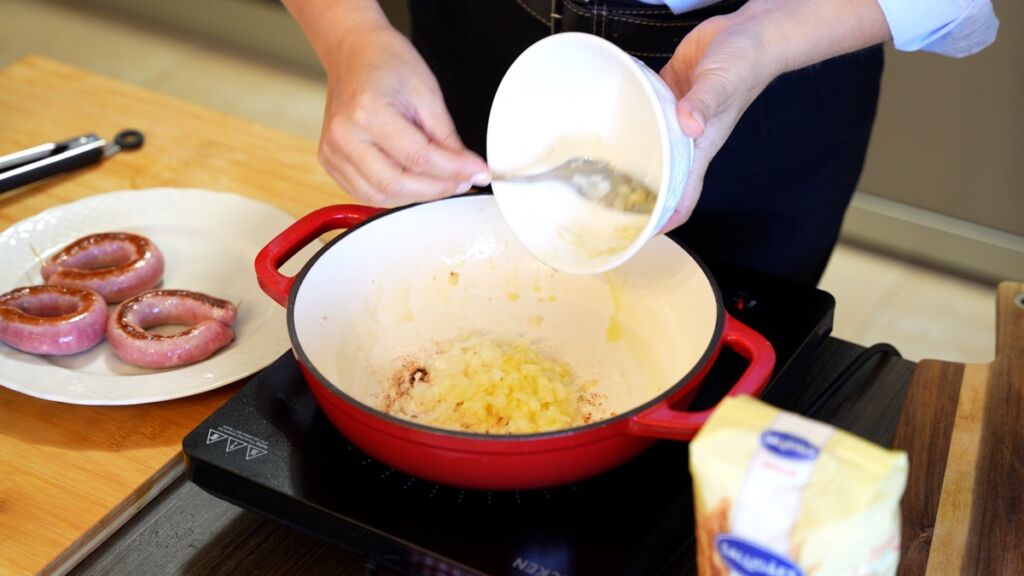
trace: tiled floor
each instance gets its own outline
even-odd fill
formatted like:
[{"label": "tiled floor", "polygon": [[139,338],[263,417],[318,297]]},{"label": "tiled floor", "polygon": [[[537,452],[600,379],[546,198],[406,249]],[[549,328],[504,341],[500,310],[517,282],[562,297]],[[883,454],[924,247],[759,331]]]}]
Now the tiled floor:
[{"label": "tiled floor", "polygon": [[[313,139],[318,137],[323,106],[323,81],[319,76],[279,66],[211,42],[204,42],[152,25],[73,7],[70,3],[54,3],[37,0],[0,0],[0,66],[4,66],[29,53],[41,54]],[[839,245],[820,285],[838,300],[834,335],[861,344],[891,342],[909,359],[936,358],[955,361],[990,362],[994,353],[994,288],[843,244]]]}]

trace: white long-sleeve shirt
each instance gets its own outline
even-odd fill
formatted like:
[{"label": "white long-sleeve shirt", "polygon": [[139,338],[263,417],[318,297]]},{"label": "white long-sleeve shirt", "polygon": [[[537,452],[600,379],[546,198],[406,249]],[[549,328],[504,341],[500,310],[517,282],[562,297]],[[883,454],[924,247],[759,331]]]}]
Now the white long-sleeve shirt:
[{"label": "white long-sleeve shirt", "polygon": [[[999,24],[990,0],[877,0],[887,21],[896,49],[904,51],[928,51],[952,57],[962,57],[976,53],[994,42]],[[716,0],[638,0],[646,4],[665,5],[678,14],[713,4]]]}]

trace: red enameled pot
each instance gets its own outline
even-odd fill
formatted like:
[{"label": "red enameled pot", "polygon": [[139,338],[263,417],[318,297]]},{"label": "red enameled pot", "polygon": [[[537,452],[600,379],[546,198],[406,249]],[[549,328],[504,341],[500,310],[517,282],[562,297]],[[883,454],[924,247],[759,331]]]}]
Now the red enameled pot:
[{"label": "red enameled pot", "polygon": [[[634,458],[658,439],[689,441],[711,413],[685,411],[723,346],[744,356],[750,363],[728,394],[760,394],[774,367],[775,354],[766,339],[725,312],[720,292],[705,268],[688,250],[663,236],[655,237],[629,262],[603,275],[560,273],[538,262],[514,239],[491,196],[473,194],[385,211],[356,205],[329,206],[306,215],[269,243],[256,258],[256,273],[262,289],[285,308],[293,350],[316,401],[339,431],[359,448],[392,467],[430,481],[472,489],[513,490],[549,487],[591,477]],[[436,428],[385,413],[380,407],[384,389],[402,363],[470,333],[529,342],[572,367],[575,375],[596,381],[606,414],[591,423],[559,431],[520,435],[493,435]],[[279,269],[288,259],[326,232],[346,230],[322,247],[295,277],[284,276]]]}]

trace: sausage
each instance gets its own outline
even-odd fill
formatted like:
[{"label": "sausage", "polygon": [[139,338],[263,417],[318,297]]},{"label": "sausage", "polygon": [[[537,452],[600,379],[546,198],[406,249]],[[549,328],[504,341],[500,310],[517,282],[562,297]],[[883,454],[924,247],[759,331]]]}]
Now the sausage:
[{"label": "sausage", "polygon": [[108,315],[107,305],[100,295],[90,290],[63,286],[39,285],[18,288],[0,296],[0,341],[21,351],[41,355],[69,355],[85,351],[98,343],[105,334]]},{"label": "sausage", "polygon": [[162,278],[164,271],[164,257],[155,244],[145,237],[125,232],[108,232],[90,235],[78,239],[45,261],[41,272],[45,283],[87,289],[99,293],[107,303],[117,303],[156,286]]},{"label": "sausage", "polygon": [[[145,368],[170,368],[194,363],[206,359],[234,340],[233,326],[237,316],[236,307],[229,302],[196,292],[171,289],[157,289],[144,292],[119,304],[109,318],[107,325],[107,339],[117,356],[127,363]],[[189,327],[177,334],[163,335],[146,330],[159,325],[184,325]]]}]

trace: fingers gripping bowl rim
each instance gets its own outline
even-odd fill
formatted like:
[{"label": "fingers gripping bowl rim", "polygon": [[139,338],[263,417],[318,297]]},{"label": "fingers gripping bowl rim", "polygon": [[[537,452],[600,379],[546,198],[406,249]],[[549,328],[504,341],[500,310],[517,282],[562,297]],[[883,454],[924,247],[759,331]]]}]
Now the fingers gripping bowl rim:
[{"label": "fingers gripping bowl rim", "polygon": [[657,73],[607,40],[586,33],[568,32],[546,37],[523,52],[508,70],[499,87],[490,112],[487,139],[488,161],[497,172],[534,174],[574,156],[599,158],[645,181],[658,192],[658,199],[650,215],[631,215],[597,207],[568,193],[565,188],[552,183],[527,184],[495,181],[491,185],[503,213],[516,236],[534,256],[552,267],[566,272],[596,274],[617,268],[634,255],[663,228],[680,202],[693,157],[693,140],[682,132],[676,116],[676,97]]},{"label": "fingers gripping bowl rim", "polygon": [[[333,206],[307,215],[268,244],[256,259],[257,278],[268,295],[288,308],[288,326],[294,352],[314,398],[337,429],[364,451],[393,467],[431,481],[470,488],[504,490],[552,486],[592,476],[634,457],[658,438],[684,440],[692,437],[708,414],[679,411],[693,399],[701,379],[722,347],[730,347],[752,361],[732,390],[733,394],[759,394],[772,370],[774,356],[766,340],[724,313],[720,294],[704,268],[688,251],[664,237],[656,238],[615,275],[572,275],[542,266],[512,237],[492,196],[480,195],[442,200],[379,213],[359,206]],[[501,436],[443,429],[395,417],[380,410],[379,395],[395,362],[406,354],[473,330],[541,342],[576,370],[600,375],[617,414],[591,424],[543,433]],[[275,268],[328,229],[349,228],[321,249],[295,277],[282,276]],[[608,337],[612,319],[620,321],[621,340]],[[449,281],[454,270],[459,281]],[[530,321],[539,314],[544,322]]]}]

